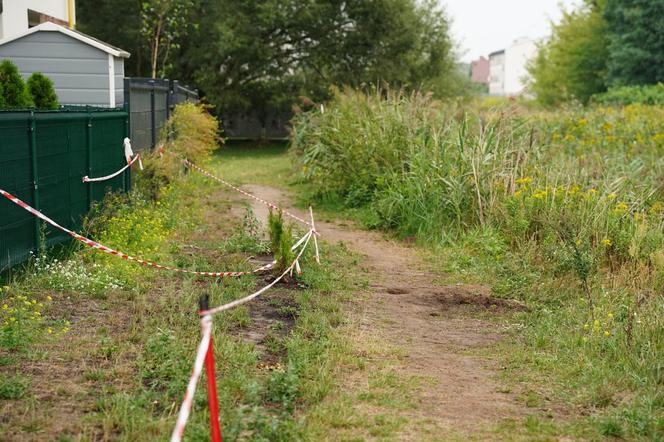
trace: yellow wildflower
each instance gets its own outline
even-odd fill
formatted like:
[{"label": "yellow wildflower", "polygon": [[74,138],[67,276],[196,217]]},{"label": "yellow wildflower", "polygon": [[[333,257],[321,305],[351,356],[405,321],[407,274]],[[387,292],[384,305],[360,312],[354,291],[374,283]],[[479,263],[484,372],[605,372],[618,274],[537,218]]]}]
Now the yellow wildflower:
[{"label": "yellow wildflower", "polygon": [[48,301],[52,301],[52,297],[50,295],[46,295],[48,296],[46,297]]},{"label": "yellow wildflower", "polygon": [[612,319],[614,316],[610,311],[607,316],[608,316],[609,319]]},{"label": "yellow wildflower", "polygon": [[607,238],[602,240],[602,244],[608,247],[612,245],[612,241],[609,239]]},{"label": "yellow wildflower", "polygon": [[605,331],[604,334],[604,335],[608,337],[610,334],[610,332],[609,331]]},{"label": "yellow wildflower", "polygon": [[622,212],[626,211],[629,207],[625,202],[621,202],[616,205],[615,210],[617,212]]},{"label": "yellow wildflower", "polygon": [[526,177],[518,179],[514,182],[521,185],[530,183],[534,180],[530,177]]},{"label": "yellow wildflower", "polygon": [[600,325],[599,321],[600,320],[595,319],[593,325],[594,329],[598,330]]}]

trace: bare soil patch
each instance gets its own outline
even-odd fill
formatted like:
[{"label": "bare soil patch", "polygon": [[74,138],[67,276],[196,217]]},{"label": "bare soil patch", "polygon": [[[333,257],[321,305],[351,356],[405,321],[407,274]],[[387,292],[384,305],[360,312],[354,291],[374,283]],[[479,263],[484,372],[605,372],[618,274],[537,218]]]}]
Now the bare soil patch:
[{"label": "bare soil patch", "polygon": [[[525,414],[514,395],[502,392],[497,380],[498,364],[488,357],[470,356],[481,349],[490,347],[504,338],[505,333],[496,322],[482,319],[476,313],[489,311],[501,316],[524,307],[517,302],[494,297],[488,287],[465,285],[439,286],[434,281],[440,276],[429,271],[412,246],[387,239],[379,233],[355,229],[347,223],[329,223],[317,222],[317,229],[327,242],[343,242],[350,249],[363,255],[365,259],[361,265],[369,274],[372,282],[367,303],[364,307],[361,333],[370,334],[405,349],[399,370],[402,374],[427,380],[426,385],[418,389],[416,410],[403,411],[409,422],[399,440],[419,440],[418,422],[425,422],[436,431],[441,431],[439,440],[448,440],[443,434],[476,436],[505,418],[517,418]],[[287,195],[277,189],[265,186],[251,185],[244,188],[267,200],[278,203],[301,216],[302,212],[292,208]],[[253,209],[259,220],[265,222],[268,210],[259,203],[252,202]]]}]

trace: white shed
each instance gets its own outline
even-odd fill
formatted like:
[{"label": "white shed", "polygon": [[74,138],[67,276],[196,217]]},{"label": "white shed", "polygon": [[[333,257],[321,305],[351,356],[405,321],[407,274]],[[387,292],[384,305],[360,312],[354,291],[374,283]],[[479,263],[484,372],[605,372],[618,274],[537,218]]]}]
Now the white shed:
[{"label": "white shed", "polygon": [[122,106],[124,98],[124,60],[131,55],[127,52],[107,44],[80,32],[50,22],[46,22],[29,29],[21,34],[0,41],[0,60],[8,59],[17,65],[20,73],[26,78],[35,72],[41,72],[50,78],[53,82],[60,104],[73,105],[90,105],[112,107]]}]

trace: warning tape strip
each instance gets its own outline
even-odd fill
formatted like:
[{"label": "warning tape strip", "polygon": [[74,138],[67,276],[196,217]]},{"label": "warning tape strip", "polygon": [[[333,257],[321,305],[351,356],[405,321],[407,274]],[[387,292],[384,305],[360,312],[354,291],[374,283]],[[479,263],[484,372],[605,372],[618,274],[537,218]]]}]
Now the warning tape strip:
[{"label": "warning tape strip", "polygon": [[180,409],[174,430],[171,437],[171,442],[181,442],[184,432],[191,410],[196,387],[202,371],[207,351],[211,341],[212,324],[212,320],[211,316],[207,315],[201,319],[202,333],[202,338],[199,344],[194,364],[192,375],[187,386],[185,396]]},{"label": "warning tape strip", "polygon": [[282,212],[286,215],[312,228],[313,228],[312,223],[307,221],[300,217],[278,206],[252,194],[218,177],[187,159],[182,159],[183,163],[214,180],[226,186],[271,208]]},{"label": "warning tape strip", "polygon": [[[245,275],[253,274],[268,270],[276,264],[276,260],[270,263],[251,271],[233,272],[210,272],[196,271],[172,267],[158,264],[132,256],[122,252],[114,250],[104,245],[83,236],[60,225],[39,211],[35,209],[16,197],[0,188],[0,194],[15,204],[19,206],[51,225],[68,234],[77,240],[93,248],[112,255],[120,257],[126,260],[136,262],[140,264],[155,268],[177,272],[202,276],[223,278],[224,277],[237,277]],[[297,243],[301,244],[306,235]]]},{"label": "warning tape strip", "polygon": [[253,299],[259,296],[271,288],[292,271],[294,267],[299,267],[299,261],[307,246],[310,239],[314,233],[312,229],[302,238],[305,239],[303,246],[294,260],[288,268],[278,277],[268,285],[250,295],[220,306],[207,310],[199,312],[202,315],[212,315],[232,308],[248,302]]},{"label": "warning tape strip", "polygon": [[94,178],[89,178],[87,175],[82,178],[83,183],[93,182],[97,182],[109,180],[119,175],[134,164],[134,162],[139,161],[140,163],[140,154],[138,154],[128,162],[127,165],[122,168],[114,173],[106,176]]},{"label": "warning tape strip", "polygon": [[181,442],[190,415],[197,384],[201,375],[207,351],[211,342],[212,320],[212,315],[232,308],[248,302],[271,288],[276,284],[295,268],[300,273],[299,261],[305,251],[311,237],[315,237],[313,230],[309,230],[309,232],[298,241],[292,248],[293,250],[303,244],[302,248],[290,266],[278,277],[268,285],[248,296],[220,306],[207,310],[198,312],[201,316],[202,338],[197,351],[193,371],[188,384],[186,391],[170,441],[175,442]]}]

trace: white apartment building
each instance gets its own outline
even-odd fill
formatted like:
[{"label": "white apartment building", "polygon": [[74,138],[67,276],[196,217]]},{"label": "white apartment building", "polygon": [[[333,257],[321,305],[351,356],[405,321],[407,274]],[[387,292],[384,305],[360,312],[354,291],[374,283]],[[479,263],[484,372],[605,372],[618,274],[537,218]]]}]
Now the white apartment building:
[{"label": "white apartment building", "polygon": [[512,45],[504,50],[495,52],[490,55],[490,95],[513,96],[522,94],[526,86],[529,75],[527,69],[528,62],[536,55],[537,49],[536,43],[532,39],[526,38],[521,38],[514,41]]},{"label": "white apartment building", "polygon": [[25,33],[28,29],[48,21],[71,28],[75,26],[75,0],[0,0],[0,40],[8,39]]},{"label": "white apartment building", "polygon": [[504,50],[494,52],[489,55],[489,95],[504,95],[505,85],[505,50]]}]

